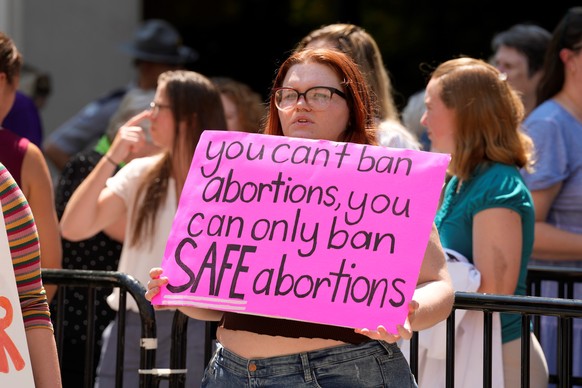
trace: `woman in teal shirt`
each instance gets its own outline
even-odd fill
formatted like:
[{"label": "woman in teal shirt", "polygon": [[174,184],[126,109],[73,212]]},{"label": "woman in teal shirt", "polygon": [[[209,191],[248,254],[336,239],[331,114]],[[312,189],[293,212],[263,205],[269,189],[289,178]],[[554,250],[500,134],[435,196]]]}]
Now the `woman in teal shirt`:
[{"label": "woman in teal shirt", "polygon": [[[535,219],[532,197],[521,177],[519,169],[529,167],[532,142],[520,129],[524,108],[519,96],[508,84],[505,75],[483,61],[470,58],[458,58],[443,63],[433,73],[426,89],[425,101],[427,107],[421,121],[428,129],[433,151],[450,153],[452,157],[449,172],[451,176],[445,190],[442,203],[435,220],[443,247],[461,253],[474,265],[481,275],[481,283],[477,291],[490,294],[525,295],[528,258],[532,251]],[[505,387],[520,386],[521,344],[520,315],[502,313],[501,318],[503,363]],[[547,367],[543,353],[535,336],[531,333],[531,355],[530,380],[533,386],[547,387]]]}]

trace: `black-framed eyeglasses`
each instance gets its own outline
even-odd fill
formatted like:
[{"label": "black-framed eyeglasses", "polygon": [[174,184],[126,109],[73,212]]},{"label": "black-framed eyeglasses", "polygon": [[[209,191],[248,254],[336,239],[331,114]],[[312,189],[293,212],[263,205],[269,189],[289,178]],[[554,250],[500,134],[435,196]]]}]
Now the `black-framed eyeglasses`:
[{"label": "black-framed eyeglasses", "polygon": [[303,96],[310,108],[317,111],[324,110],[328,107],[334,94],[336,94],[345,99],[346,99],[346,94],[336,88],[323,86],[316,86],[306,90],[305,92],[300,92],[293,88],[286,87],[274,88],[274,94],[275,104],[278,109],[283,111],[291,109],[295,107],[300,97]]},{"label": "black-framed eyeglasses", "polygon": [[166,108],[170,108],[171,106],[168,104],[163,104],[152,101],[149,105],[149,110],[152,114],[153,116],[157,116],[157,113],[158,115],[160,109]]}]

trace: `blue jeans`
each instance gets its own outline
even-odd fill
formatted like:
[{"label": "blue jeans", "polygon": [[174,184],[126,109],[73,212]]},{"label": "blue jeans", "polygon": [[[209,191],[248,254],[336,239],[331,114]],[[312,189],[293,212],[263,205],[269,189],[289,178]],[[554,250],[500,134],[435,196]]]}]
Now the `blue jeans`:
[{"label": "blue jeans", "polygon": [[404,356],[396,344],[390,344],[380,341],[372,341],[359,345],[349,344],[305,353],[301,353],[285,356],[256,359],[245,359],[221,347],[217,349],[205,372],[201,387],[307,387],[392,387],[396,388],[417,387],[414,377]]}]

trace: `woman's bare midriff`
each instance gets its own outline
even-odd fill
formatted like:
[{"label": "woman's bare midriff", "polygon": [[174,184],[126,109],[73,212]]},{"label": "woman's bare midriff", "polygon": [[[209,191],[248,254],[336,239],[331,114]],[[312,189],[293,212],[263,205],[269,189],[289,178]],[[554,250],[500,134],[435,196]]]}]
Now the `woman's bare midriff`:
[{"label": "woman's bare midriff", "polygon": [[244,358],[260,358],[273,357],[318,350],[346,344],[342,341],[314,338],[289,338],[285,337],[264,335],[245,331],[237,331],[226,329],[219,327],[217,331],[217,340],[228,350]]}]

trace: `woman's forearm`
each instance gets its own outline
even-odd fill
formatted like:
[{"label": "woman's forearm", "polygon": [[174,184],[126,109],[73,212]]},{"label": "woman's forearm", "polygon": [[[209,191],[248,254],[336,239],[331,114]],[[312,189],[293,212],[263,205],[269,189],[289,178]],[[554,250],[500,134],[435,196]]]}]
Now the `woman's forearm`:
[{"label": "woman's forearm", "polygon": [[412,331],[418,331],[426,329],[446,319],[450,315],[454,301],[454,291],[450,283],[445,280],[438,280],[419,285],[415,291],[413,298],[419,303],[419,307],[415,313],[414,318],[411,322]]},{"label": "woman's forearm", "polygon": [[108,178],[112,176],[116,168],[114,164],[109,162],[107,158],[102,158],[86,179],[80,184],[71,197],[66,207],[60,222],[61,232],[63,237],[72,241],[76,241],[88,238],[103,230],[112,221],[106,219],[107,214],[101,214],[99,207],[99,199]]},{"label": "woman's forearm", "polygon": [[578,234],[563,230],[544,222],[536,222],[535,227],[535,235],[533,251],[533,257],[539,259],[547,259],[569,261],[578,260],[582,260],[582,234]]},{"label": "woman's forearm", "polygon": [[53,331],[46,328],[32,328],[25,331],[26,335],[33,374],[36,388],[59,388],[62,386],[56,345]]}]

